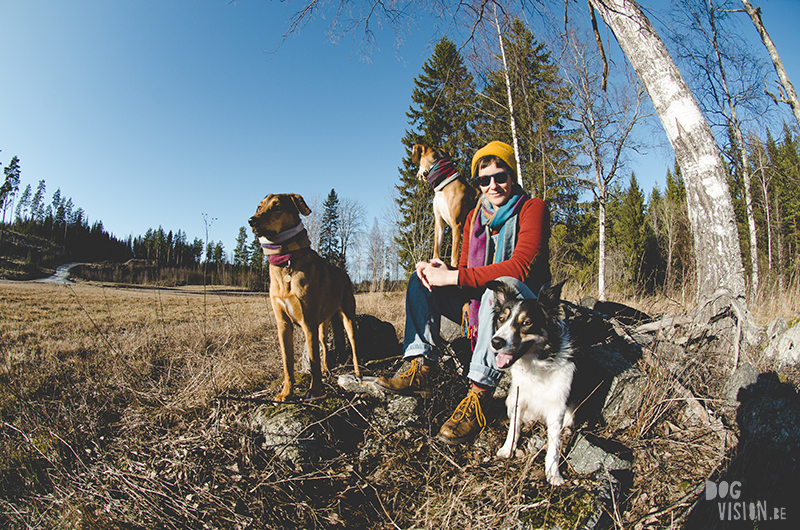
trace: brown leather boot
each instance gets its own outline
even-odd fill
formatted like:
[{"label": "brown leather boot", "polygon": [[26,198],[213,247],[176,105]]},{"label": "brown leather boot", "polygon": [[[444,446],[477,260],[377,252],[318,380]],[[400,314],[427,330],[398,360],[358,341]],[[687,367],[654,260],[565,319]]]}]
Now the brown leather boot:
[{"label": "brown leather boot", "polygon": [[388,392],[404,395],[418,395],[424,398],[430,398],[432,393],[429,387],[431,367],[421,363],[419,358],[413,358],[409,368],[392,378],[387,378],[383,376],[379,377],[377,381],[377,385]]},{"label": "brown leather boot", "polygon": [[450,445],[460,444],[478,435],[486,425],[486,421],[483,410],[488,404],[493,394],[494,389],[481,389],[473,384],[467,395],[456,408],[452,416],[442,426],[438,435],[438,439]]}]

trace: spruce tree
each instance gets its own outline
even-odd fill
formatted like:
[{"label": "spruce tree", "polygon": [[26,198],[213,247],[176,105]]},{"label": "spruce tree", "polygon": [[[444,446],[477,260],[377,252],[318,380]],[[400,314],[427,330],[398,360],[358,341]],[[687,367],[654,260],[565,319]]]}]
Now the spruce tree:
[{"label": "spruce tree", "polygon": [[250,257],[250,251],[247,244],[247,230],[243,225],[239,230],[234,251],[233,260],[233,265],[237,267],[245,266],[248,262]]},{"label": "spruce tree", "polygon": [[645,202],[643,193],[638,184],[635,173],[632,173],[629,188],[623,199],[615,225],[615,231],[624,256],[624,277],[631,283],[638,283],[642,277],[643,269],[642,265],[645,251],[647,247],[648,233],[648,226],[645,220]]},{"label": "spruce tree", "polygon": [[345,257],[342,255],[339,234],[340,223],[339,210],[339,199],[334,189],[332,188],[323,205],[323,215],[318,247],[318,253],[331,264],[345,269]]},{"label": "spruce tree", "polygon": [[399,170],[400,183],[396,186],[397,194],[395,199],[398,210],[398,233],[396,237],[400,265],[407,271],[413,270],[415,263],[421,260],[431,259],[433,244],[433,223],[432,202],[433,192],[429,184],[416,178],[418,167],[410,161],[411,147],[419,143],[448,150],[459,172],[468,178],[471,158],[477,147],[474,140],[474,119],[475,97],[474,83],[455,44],[445,36],[435,47],[432,57],[423,64],[421,74],[415,78],[415,87],[412,93],[412,103],[407,114],[409,126],[401,142],[409,150]]}]

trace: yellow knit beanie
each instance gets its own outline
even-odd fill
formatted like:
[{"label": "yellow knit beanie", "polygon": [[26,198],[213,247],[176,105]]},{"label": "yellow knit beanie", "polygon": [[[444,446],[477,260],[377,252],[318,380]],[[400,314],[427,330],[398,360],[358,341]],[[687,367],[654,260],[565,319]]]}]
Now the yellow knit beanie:
[{"label": "yellow knit beanie", "polygon": [[473,179],[477,175],[476,170],[478,161],[483,157],[489,155],[493,155],[500,158],[512,169],[515,180],[516,180],[517,164],[513,148],[504,142],[497,141],[493,141],[488,144],[476,152],[472,160],[472,168],[471,172]]}]

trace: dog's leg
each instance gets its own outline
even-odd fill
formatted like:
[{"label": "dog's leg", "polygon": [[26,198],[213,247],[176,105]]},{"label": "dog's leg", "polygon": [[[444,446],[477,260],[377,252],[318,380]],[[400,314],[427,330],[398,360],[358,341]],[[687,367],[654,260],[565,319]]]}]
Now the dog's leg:
[{"label": "dog's leg", "polygon": [[452,243],[451,266],[457,268],[459,263],[460,253],[461,240],[463,232],[464,225],[456,223],[452,228]]},{"label": "dog's leg", "polygon": [[335,357],[334,361],[335,365],[343,364],[347,361],[343,355],[346,349],[345,334],[342,322],[342,318],[341,314],[337,312],[331,318],[331,325],[333,332],[333,342],[335,353]]},{"label": "dog's leg", "polygon": [[434,240],[434,248],[433,257],[441,259],[441,250],[444,238],[445,222],[437,204],[434,204],[435,229]]},{"label": "dog's leg", "polygon": [[322,374],[329,372],[328,359],[328,354],[327,339],[330,326],[330,320],[326,320],[319,325],[319,337],[318,337],[320,352],[320,365]]},{"label": "dog's leg", "polygon": [[358,360],[355,338],[355,325],[354,317],[355,310],[353,306],[352,314],[348,315],[343,312],[341,314],[341,320],[348,338],[350,342],[353,353],[354,372],[356,377],[360,379],[361,375]]},{"label": "dog's leg", "polygon": [[320,325],[315,323],[311,323],[304,321],[301,326],[305,334],[307,350],[309,354],[310,367],[311,373],[311,384],[305,396],[306,399],[320,396],[323,394],[319,352],[319,337],[318,332]]},{"label": "dog's leg", "polygon": [[555,414],[547,419],[548,446],[545,458],[545,473],[548,482],[555,486],[560,486],[565,482],[559,471],[559,465],[561,441],[561,433],[564,421],[564,414]]},{"label": "dog's leg", "polygon": [[519,440],[522,423],[523,411],[520,410],[521,405],[518,400],[519,388],[512,386],[509,391],[507,399],[507,411],[509,418],[509,430],[504,445],[497,451],[497,457],[505,459],[510,458],[517,446]]},{"label": "dog's leg", "polygon": [[279,346],[281,351],[284,371],[284,379],[282,389],[276,397],[276,401],[285,401],[293,394],[294,373],[293,323],[286,313],[282,302],[272,298],[273,309],[276,319],[278,331]]}]

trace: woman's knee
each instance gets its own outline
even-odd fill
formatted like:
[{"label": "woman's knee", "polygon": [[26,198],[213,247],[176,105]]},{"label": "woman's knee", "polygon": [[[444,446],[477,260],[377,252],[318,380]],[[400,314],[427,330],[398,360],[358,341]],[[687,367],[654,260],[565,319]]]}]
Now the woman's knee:
[{"label": "woman's knee", "polygon": [[[526,299],[534,299],[538,297],[531,290],[526,283],[514,277],[505,276],[497,278],[497,281],[501,281],[513,289],[517,293],[517,298]],[[484,297],[488,296],[493,297],[494,292],[489,289],[488,288],[484,294]]]}]

